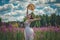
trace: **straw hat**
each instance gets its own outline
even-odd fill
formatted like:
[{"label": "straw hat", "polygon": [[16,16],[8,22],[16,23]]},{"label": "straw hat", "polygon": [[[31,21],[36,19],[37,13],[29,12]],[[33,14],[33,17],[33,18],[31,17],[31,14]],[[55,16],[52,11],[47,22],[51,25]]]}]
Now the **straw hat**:
[{"label": "straw hat", "polygon": [[27,7],[28,9],[34,11],[35,7],[34,4],[29,4]]}]

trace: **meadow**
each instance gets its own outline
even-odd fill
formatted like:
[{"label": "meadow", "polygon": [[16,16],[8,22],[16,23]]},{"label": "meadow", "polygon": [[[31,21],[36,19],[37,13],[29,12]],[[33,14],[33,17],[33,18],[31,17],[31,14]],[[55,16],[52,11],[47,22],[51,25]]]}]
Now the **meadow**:
[{"label": "meadow", "polygon": [[[38,27],[40,28],[33,27],[34,33],[34,40],[60,40],[60,28],[54,27],[50,26],[52,27]],[[25,40],[24,35],[24,28],[17,28],[13,27],[15,28],[11,27],[7,28],[5,27],[1,27],[0,30],[0,40]]]},{"label": "meadow", "polygon": [[[40,18],[40,20],[36,20],[31,23],[30,27],[32,27],[34,31],[34,40],[60,40],[60,4],[59,0],[0,0],[0,40],[25,40],[24,33],[24,28],[25,30],[24,26],[25,28],[24,23],[27,19],[27,17],[30,15],[25,15],[27,14],[25,13],[30,14],[32,15],[31,18],[32,19],[36,18]],[[30,5],[28,6],[29,3],[32,3],[33,5],[34,6]]]}]

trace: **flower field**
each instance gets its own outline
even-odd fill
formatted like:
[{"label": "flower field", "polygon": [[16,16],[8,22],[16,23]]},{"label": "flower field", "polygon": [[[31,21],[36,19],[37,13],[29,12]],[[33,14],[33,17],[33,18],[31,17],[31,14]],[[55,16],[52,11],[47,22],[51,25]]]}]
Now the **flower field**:
[{"label": "flower field", "polygon": [[[34,40],[60,40],[60,28],[54,27],[40,27],[38,28],[34,27],[33,29],[35,33],[34,36]],[[0,29],[0,40],[25,40],[24,37],[24,28],[16,28],[8,27],[10,28],[3,27],[1,28]]]}]

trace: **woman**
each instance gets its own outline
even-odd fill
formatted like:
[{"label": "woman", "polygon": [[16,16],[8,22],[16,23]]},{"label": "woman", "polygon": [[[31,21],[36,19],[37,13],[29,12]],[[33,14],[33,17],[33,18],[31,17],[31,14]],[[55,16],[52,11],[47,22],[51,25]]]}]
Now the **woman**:
[{"label": "woman", "polygon": [[40,20],[40,18],[36,18],[34,19],[30,13],[28,16],[27,14],[27,20],[24,22],[25,26],[24,34],[25,36],[25,40],[33,40],[34,38],[34,32],[32,28],[30,27],[30,23],[35,20]]}]

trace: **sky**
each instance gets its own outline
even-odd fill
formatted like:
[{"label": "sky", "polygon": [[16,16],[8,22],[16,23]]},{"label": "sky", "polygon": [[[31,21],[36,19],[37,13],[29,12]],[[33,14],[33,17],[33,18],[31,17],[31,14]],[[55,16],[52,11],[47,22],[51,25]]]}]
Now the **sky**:
[{"label": "sky", "polygon": [[[26,15],[26,13],[27,9],[26,11],[28,4],[32,4],[31,3],[35,5],[34,14],[37,15],[41,15],[46,14],[51,15],[53,13],[60,14],[60,0],[0,0],[0,17],[1,17],[3,22],[14,21],[23,21],[23,19]],[[30,10],[28,11],[29,15],[32,11]]]}]

